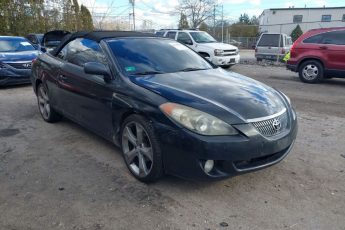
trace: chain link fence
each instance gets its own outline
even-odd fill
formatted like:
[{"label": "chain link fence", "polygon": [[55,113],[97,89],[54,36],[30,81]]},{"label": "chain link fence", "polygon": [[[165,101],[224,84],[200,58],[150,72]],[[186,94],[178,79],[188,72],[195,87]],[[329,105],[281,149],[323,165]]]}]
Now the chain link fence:
[{"label": "chain link fence", "polygon": [[[226,38],[224,39],[224,43],[230,44],[239,47],[237,48],[246,49],[255,49],[256,43],[258,38],[256,37],[229,37],[231,38]],[[220,40],[221,42],[221,39]]]}]

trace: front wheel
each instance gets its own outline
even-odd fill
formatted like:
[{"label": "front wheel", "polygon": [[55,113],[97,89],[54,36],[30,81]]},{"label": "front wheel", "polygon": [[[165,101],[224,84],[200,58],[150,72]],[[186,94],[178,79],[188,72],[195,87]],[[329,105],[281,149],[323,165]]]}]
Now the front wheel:
[{"label": "front wheel", "polygon": [[61,115],[56,112],[53,108],[51,108],[49,96],[47,88],[42,84],[39,84],[37,88],[37,99],[39,111],[41,115],[44,120],[50,123],[56,122],[60,120],[61,120]]},{"label": "front wheel", "polygon": [[221,68],[226,69],[228,69],[232,67],[234,65],[222,65]]},{"label": "front wheel", "polygon": [[143,182],[152,182],[156,181],[163,176],[163,170],[162,155],[158,141],[155,135],[153,126],[148,120],[141,116],[137,115],[130,115],[124,122],[122,126],[121,133],[121,145],[124,159],[127,166],[131,173],[139,180]]},{"label": "front wheel", "polygon": [[299,69],[299,77],[302,82],[309,83],[317,83],[321,81],[323,79],[324,71],[323,67],[321,63],[317,61],[311,60],[312,61],[307,61],[301,64],[300,68]]}]

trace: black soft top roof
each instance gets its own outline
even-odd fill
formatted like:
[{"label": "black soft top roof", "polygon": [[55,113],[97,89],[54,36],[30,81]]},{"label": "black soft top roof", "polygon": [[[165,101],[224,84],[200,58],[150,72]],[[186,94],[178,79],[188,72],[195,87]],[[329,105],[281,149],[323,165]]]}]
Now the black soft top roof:
[{"label": "black soft top roof", "polygon": [[104,39],[110,38],[129,37],[156,37],[156,35],[154,34],[137,32],[133,31],[81,31],[73,33],[72,33],[65,36],[61,42],[58,47],[57,47],[52,51],[51,52],[52,55],[57,55],[60,50],[69,42],[77,38],[84,38],[92,40],[99,42]]}]

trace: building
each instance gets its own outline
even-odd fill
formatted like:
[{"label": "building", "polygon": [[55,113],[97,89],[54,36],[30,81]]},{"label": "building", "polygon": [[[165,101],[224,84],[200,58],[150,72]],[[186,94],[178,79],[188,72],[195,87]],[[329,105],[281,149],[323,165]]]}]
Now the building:
[{"label": "building", "polygon": [[263,11],[259,18],[259,32],[284,33],[290,35],[293,29],[299,24],[303,32],[305,32],[311,29],[320,28],[334,27],[338,27],[345,26],[345,7],[323,7],[321,8],[283,8],[267,9]]}]

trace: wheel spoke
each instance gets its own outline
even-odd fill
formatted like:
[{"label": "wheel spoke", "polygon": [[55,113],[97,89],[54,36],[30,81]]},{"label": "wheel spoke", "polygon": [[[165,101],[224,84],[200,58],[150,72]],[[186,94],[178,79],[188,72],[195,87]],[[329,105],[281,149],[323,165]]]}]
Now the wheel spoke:
[{"label": "wheel spoke", "polygon": [[138,151],[136,149],[132,149],[132,150],[126,153],[125,152],[126,159],[127,157],[127,161],[130,165],[131,164],[136,156],[138,156]]},{"label": "wheel spoke", "polygon": [[153,155],[152,148],[150,147],[143,147],[141,148],[140,149],[141,153],[145,156],[152,162],[153,160]]},{"label": "wheel spoke", "polygon": [[136,132],[137,138],[137,142],[140,146],[143,142],[143,132],[144,132],[142,127],[140,126],[142,125],[136,124]]},{"label": "wheel spoke", "polygon": [[50,107],[48,103],[46,103],[45,106],[45,110],[47,114],[48,117],[50,113]]},{"label": "wheel spoke", "polygon": [[131,129],[127,126],[126,125],[124,132],[124,134],[128,141],[131,142],[132,145],[137,146],[137,140]]},{"label": "wheel spoke", "polygon": [[141,154],[137,155],[139,156],[139,175],[142,176],[146,176],[148,174],[148,170],[147,168],[145,159],[143,155]]}]

